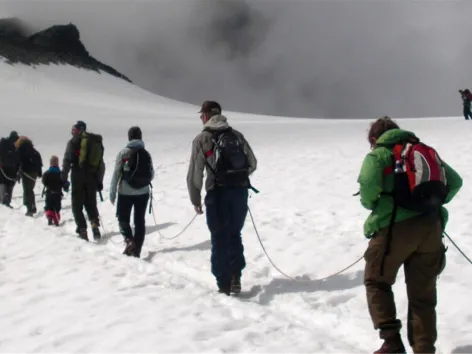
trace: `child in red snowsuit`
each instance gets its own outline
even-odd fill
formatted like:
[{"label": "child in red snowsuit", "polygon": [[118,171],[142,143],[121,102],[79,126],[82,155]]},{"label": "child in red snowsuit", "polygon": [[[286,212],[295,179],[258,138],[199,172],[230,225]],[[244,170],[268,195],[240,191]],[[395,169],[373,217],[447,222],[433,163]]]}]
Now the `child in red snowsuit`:
[{"label": "child in red snowsuit", "polygon": [[59,167],[59,160],[57,156],[52,156],[50,160],[50,167],[43,175],[42,182],[45,187],[45,214],[48,221],[48,225],[53,225],[59,226],[60,218],[61,203],[63,195],[62,190],[63,188],[66,192],[69,186],[67,182],[62,181],[61,176],[61,171]]}]

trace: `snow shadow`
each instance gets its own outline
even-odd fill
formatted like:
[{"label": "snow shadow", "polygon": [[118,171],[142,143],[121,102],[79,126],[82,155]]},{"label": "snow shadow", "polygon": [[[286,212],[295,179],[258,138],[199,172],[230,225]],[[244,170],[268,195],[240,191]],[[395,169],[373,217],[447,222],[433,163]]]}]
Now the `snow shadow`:
[{"label": "snow shadow", "polygon": [[203,251],[208,250],[211,248],[211,244],[210,240],[208,240],[191,246],[183,247],[173,247],[160,250],[156,251],[150,251],[149,253],[143,260],[148,262],[152,262],[153,258],[159,253],[183,252],[199,251]]},{"label": "snow shadow", "polygon": [[303,276],[299,278],[299,281],[285,278],[276,278],[262,288],[262,293],[257,301],[262,305],[268,305],[273,300],[276,295],[291,293],[312,293],[320,291],[334,291],[345,290],[357,287],[363,285],[363,277],[364,271],[358,271],[354,273],[342,274],[334,276],[325,280],[312,280],[307,276]]},{"label": "snow shadow", "polygon": [[[155,225],[147,226],[146,227],[146,237],[158,230],[164,229],[171,226],[175,224],[176,223],[170,222],[166,222],[168,223],[163,223]],[[117,236],[122,234],[118,231],[113,231],[115,232],[108,232],[102,235],[102,237],[99,243],[102,244],[106,244],[112,237]],[[133,225],[131,229],[134,229]]]},{"label": "snow shadow", "polygon": [[464,346],[460,346],[453,349],[451,353],[462,354],[468,353],[472,353],[472,345],[466,345]]},{"label": "snow shadow", "polygon": [[163,249],[159,251],[157,251],[157,253],[161,253],[180,252],[203,251],[208,250],[211,248],[211,240],[207,240],[200,243],[191,246],[181,247],[174,247]]}]

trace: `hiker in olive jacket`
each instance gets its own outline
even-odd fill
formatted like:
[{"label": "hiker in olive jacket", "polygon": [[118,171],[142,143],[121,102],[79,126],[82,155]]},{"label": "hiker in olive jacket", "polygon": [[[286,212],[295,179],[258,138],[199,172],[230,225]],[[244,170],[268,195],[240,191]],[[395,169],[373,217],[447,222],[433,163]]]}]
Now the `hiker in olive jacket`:
[{"label": "hiker in olive jacket", "polygon": [[[248,188],[251,188],[248,176],[252,174],[257,168],[257,161],[249,144],[242,134],[230,127],[225,116],[221,115],[221,107],[216,101],[207,101],[202,105],[201,114],[201,119],[205,129],[193,141],[189,167],[187,177],[187,184],[191,202],[198,215],[203,213],[202,209],[201,192],[203,185],[204,172],[206,169],[206,192],[205,200],[207,224],[211,235],[211,269],[220,292],[230,296],[230,292],[237,293],[241,291],[241,274],[245,266],[244,249],[241,236],[241,231],[244,225],[248,209]],[[213,133],[223,132],[230,129],[239,143],[247,160],[248,168],[244,170],[240,181],[231,186],[221,183],[216,184],[214,174],[216,165],[213,150]]]},{"label": "hiker in olive jacket", "polygon": [[[382,117],[372,124],[368,137],[372,150],[365,158],[358,179],[361,203],[367,209],[372,211],[364,225],[364,234],[370,241],[364,257],[366,262],[364,279],[367,295],[368,308],[375,328],[380,330],[380,338],[384,340],[384,344],[376,353],[406,353],[400,334],[401,322],[397,317],[392,287],[399,269],[403,264],[409,304],[407,325],[409,342],[415,353],[434,353],[437,336],[435,307],[437,302],[436,279],[445,267],[445,249],[442,239],[442,234],[448,219],[447,210],[443,207],[439,213],[424,214],[398,207],[390,236],[388,236],[394,205],[392,196],[387,194],[393,190],[394,182],[394,174],[384,175],[385,170],[392,167],[392,145],[402,143],[415,136],[414,133],[400,129],[397,124],[387,117]],[[449,165],[442,161],[449,191],[445,203],[450,202],[458,192],[462,185],[462,179]]]},{"label": "hiker in olive jacket", "polygon": [[100,223],[97,205],[97,192],[103,190],[103,180],[105,172],[105,165],[103,159],[101,160],[100,167],[96,170],[91,169],[86,166],[81,167],[79,162],[81,151],[82,134],[86,131],[86,126],[84,122],[78,121],[72,128],[72,137],[68,143],[66,149],[63,159],[61,177],[63,181],[67,181],[69,172],[72,174],[70,179],[71,187],[72,209],[77,228],[76,231],[80,238],[88,241],[87,227],[87,223],[83,213],[83,208],[85,207],[91,226],[94,238],[97,240],[101,237],[99,229]]}]

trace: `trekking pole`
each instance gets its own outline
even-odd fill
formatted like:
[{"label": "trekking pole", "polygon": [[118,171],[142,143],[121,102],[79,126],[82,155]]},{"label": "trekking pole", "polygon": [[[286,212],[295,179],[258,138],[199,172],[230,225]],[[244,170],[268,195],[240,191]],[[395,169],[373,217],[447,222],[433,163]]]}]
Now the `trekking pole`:
[{"label": "trekking pole", "polygon": [[103,202],[104,201],[101,191],[98,191],[101,202]]}]

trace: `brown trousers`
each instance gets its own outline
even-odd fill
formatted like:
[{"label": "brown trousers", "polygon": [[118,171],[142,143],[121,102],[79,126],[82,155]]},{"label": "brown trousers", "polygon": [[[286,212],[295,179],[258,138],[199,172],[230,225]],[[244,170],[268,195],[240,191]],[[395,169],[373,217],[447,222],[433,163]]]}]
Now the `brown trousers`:
[{"label": "brown trousers", "polygon": [[[409,342],[415,353],[434,353],[437,338],[436,319],[436,311],[437,299],[436,284],[437,278],[445,266],[445,249],[442,239],[442,226],[438,216],[422,216],[403,221],[394,225],[390,245],[390,253],[385,255],[388,228],[380,230],[370,241],[364,256],[366,262],[364,280],[366,288],[368,307],[375,329],[380,329],[380,338],[387,339],[398,334],[401,327],[401,322],[397,317],[392,286],[395,282],[398,271],[403,264],[404,268],[408,300],[409,301],[407,327]],[[384,274],[380,273],[382,257],[384,257]]]}]

